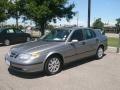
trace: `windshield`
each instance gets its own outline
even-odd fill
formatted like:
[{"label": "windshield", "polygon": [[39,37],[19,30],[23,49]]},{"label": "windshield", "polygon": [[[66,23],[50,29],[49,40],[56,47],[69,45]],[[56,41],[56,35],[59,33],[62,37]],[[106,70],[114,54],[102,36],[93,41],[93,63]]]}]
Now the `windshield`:
[{"label": "windshield", "polygon": [[69,35],[71,31],[72,30],[52,30],[52,31],[42,38],[42,40],[53,41],[65,41]]}]

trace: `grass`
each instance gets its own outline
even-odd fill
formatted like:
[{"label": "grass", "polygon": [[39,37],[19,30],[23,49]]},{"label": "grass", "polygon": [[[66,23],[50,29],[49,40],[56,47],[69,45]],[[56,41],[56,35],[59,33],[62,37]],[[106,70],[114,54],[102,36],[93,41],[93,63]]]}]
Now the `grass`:
[{"label": "grass", "polygon": [[114,47],[118,47],[118,40],[120,39],[113,37],[109,37],[108,40],[108,46]]}]

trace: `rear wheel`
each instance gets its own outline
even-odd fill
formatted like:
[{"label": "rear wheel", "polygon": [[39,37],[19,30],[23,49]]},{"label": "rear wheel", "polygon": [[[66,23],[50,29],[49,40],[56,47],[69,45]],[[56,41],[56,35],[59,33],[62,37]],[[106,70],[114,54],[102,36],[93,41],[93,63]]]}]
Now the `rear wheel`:
[{"label": "rear wheel", "polygon": [[49,58],[48,58],[45,64],[45,71],[48,75],[52,75],[56,74],[61,71],[62,67],[61,58],[60,58],[57,56],[53,56]]},{"label": "rear wheel", "polygon": [[96,57],[97,59],[101,59],[103,57],[104,53],[104,51],[103,47],[100,46],[97,50]]},{"label": "rear wheel", "polygon": [[5,41],[4,39],[4,45],[8,46],[9,44],[10,46],[10,40],[6,39]]}]

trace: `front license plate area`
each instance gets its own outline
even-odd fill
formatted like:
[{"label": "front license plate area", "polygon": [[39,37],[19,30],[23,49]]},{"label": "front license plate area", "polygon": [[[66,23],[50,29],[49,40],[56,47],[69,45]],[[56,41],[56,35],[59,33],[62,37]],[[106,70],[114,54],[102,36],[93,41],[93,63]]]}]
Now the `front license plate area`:
[{"label": "front license plate area", "polygon": [[9,67],[10,65],[10,61],[6,60],[6,63]]}]

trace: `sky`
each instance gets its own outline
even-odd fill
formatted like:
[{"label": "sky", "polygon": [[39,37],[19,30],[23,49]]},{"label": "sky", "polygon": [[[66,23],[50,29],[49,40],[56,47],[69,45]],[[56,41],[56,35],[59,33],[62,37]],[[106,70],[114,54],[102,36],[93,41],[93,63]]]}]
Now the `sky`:
[{"label": "sky", "polygon": [[[95,20],[95,19],[100,18],[101,18],[104,23],[109,23],[109,25],[113,25],[117,22],[116,21],[115,22],[116,18],[120,18],[120,0],[90,0],[92,1],[91,4],[92,2],[91,7],[91,26],[92,24]],[[75,25],[77,22],[77,16],[78,16],[78,20],[79,26],[85,26],[86,28],[87,24],[87,14],[88,10],[87,12],[88,6],[88,0],[69,0],[69,3],[73,3],[75,4],[75,8],[72,10],[79,13],[77,14],[79,15],[74,16],[74,18],[68,22],[64,19],[60,20],[62,21],[57,20],[57,24],[56,22],[55,24],[53,23],[50,24],[59,25]],[[13,19],[11,19],[7,21],[7,24],[15,24],[15,20]],[[22,25],[21,21],[23,20],[19,20],[19,21]],[[28,24],[30,24],[29,22],[28,20]]]}]

